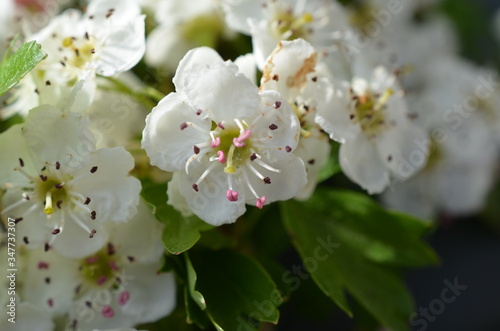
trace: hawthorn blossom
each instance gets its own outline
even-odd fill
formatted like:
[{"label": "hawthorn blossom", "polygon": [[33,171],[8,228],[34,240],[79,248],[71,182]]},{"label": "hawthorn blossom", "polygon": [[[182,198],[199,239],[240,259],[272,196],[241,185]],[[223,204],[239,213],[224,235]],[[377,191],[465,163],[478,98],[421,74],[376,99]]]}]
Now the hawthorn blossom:
[{"label": "hawthorn blossom", "polygon": [[328,160],[330,149],[328,136],[321,132],[321,128],[314,122],[318,107],[328,109],[329,102],[332,98],[328,79],[322,75],[317,53],[311,45],[302,39],[297,40],[280,42],[266,61],[261,82],[260,90],[276,90],[285,98],[292,107],[299,118],[301,126],[301,138],[298,146],[294,153],[302,159],[306,168],[308,181],[305,187],[297,194],[296,198],[304,200],[310,197],[316,186],[318,174]]},{"label": "hawthorn blossom", "polygon": [[63,112],[51,106],[41,106],[32,110],[25,123],[13,126],[0,135],[0,153],[5,156],[0,160],[0,183],[5,192],[1,200],[1,215],[16,219],[19,243],[31,248],[45,247],[45,251],[53,248],[65,256],[76,257],[89,254],[100,249],[107,238],[107,234],[101,223],[105,221],[123,222],[135,214],[141,186],[138,180],[127,175],[134,165],[132,156],[121,147],[95,150],[95,140],[88,128],[89,123],[85,115]]},{"label": "hawthorn blossom", "polygon": [[339,152],[340,164],[345,174],[353,181],[372,194],[382,192],[389,185],[392,178],[396,178],[401,181],[407,179],[412,176],[425,166],[425,159],[421,160],[417,164],[408,165],[414,151],[418,150],[417,142],[426,140],[426,132],[412,122],[411,115],[408,110],[403,90],[399,87],[395,76],[390,74],[384,67],[380,66],[372,70],[365,62],[360,59],[353,67],[354,75],[351,83],[340,83],[335,92],[337,101],[331,103],[331,109],[319,109],[316,121],[335,140],[342,144]]},{"label": "hawthorn blossom", "polygon": [[260,91],[244,75],[238,72],[238,67],[230,61],[224,62],[214,50],[202,47],[190,51],[179,64],[174,80],[176,91],[167,95],[147,117],[142,144],[153,164],[164,170],[174,172],[175,181],[170,182],[168,186],[177,184],[179,194],[185,199],[188,206],[198,217],[213,225],[235,222],[245,211],[245,203],[262,208],[266,203],[292,198],[306,184],[306,173],[302,160],[292,153],[297,146],[300,134],[300,122],[284,98],[276,91]]},{"label": "hawthorn blossom", "polygon": [[29,302],[35,304],[50,314],[53,319],[65,323],[68,330],[83,330],[104,329],[120,327],[132,327],[137,324],[152,322],[170,313],[175,306],[176,288],[173,272],[164,273],[160,271],[164,250],[161,238],[163,227],[154,217],[150,209],[145,202],[140,202],[137,215],[127,222],[105,224],[110,234],[103,247],[98,251],[80,258],[69,258],[61,256],[56,251],[30,250],[24,256],[26,266],[23,278],[22,296]]},{"label": "hawthorn blossom", "polygon": [[69,9],[52,19],[46,27],[34,34],[26,38],[26,40],[36,40],[48,56],[42,61],[20,82],[19,87],[13,90],[7,113],[3,117],[11,116],[16,113],[25,116],[30,109],[43,104],[61,105],[60,101],[66,99],[71,93],[76,83],[80,81],[86,81],[82,86],[82,91],[87,97],[89,105],[93,99],[96,88],[95,75],[110,76],[129,70],[143,57],[145,50],[144,16],[140,14],[140,7],[132,0],[106,0],[100,1],[94,0],[89,3],[85,14],[75,9]]},{"label": "hawthorn blossom", "polygon": [[440,213],[455,215],[464,215],[478,211],[484,204],[493,184],[499,155],[498,150],[498,121],[499,117],[496,75],[486,70],[481,70],[473,65],[453,56],[435,59],[428,65],[426,88],[409,98],[411,110],[415,114],[417,123],[429,133],[429,139],[421,142],[422,149],[428,146],[428,160],[423,170],[407,182],[393,184],[391,189],[384,193],[383,200],[386,205],[424,218],[434,219]]},{"label": "hawthorn blossom", "polygon": [[218,6],[214,0],[200,0],[182,1],[162,0],[158,2],[154,17],[159,25],[152,30],[148,36],[145,58],[146,63],[152,66],[165,68],[171,72],[174,72],[179,62],[190,49],[201,46],[216,47],[219,39],[224,37],[229,38],[230,36],[222,18]]},{"label": "hawthorn blossom", "polygon": [[244,0],[223,0],[222,4],[226,14],[226,21],[229,27],[241,33],[251,36],[254,54],[259,68],[263,68],[266,60],[279,41],[284,40],[304,39],[311,43],[323,56],[339,50],[337,43],[345,42],[350,34],[350,29],[347,21],[347,17],[343,7],[335,1],[311,0],[278,0],[266,1]]}]

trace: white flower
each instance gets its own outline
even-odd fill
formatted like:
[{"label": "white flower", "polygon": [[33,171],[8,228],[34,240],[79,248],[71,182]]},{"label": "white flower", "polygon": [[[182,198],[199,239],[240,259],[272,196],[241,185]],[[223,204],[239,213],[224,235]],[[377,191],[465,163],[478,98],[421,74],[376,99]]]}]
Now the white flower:
[{"label": "white flower", "polygon": [[198,48],[189,52],[180,63],[174,79],[177,92],[168,94],[147,117],[142,144],[153,164],[166,171],[173,171],[178,177],[178,190],[194,213],[209,224],[216,225],[234,222],[245,210],[245,203],[255,205],[261,209],[265,203],[292,198],[306,184],[306,175],[303,162],[291,152],[297,147],[300,131],[299,121],[288,103],[276,91],[264,91],[259,93],[256,86],[239,72],[237,67],[230,61],[224,62],[214,50],[207,48]]},{"label": "white flower", "polygon": [[147,42],[147,48],[145,56],[145,61],[152,66],[164,68],[173,72],[176,68],[179,62],[190,49],[201,46],[216,47],[218,40],[223,34],[227,34],[226,27],[216,4],[215,0],[197,0],[183,1],[161,0],[158,5],[155,14],[155,18],[159,25],[148,35]]},{"label": "white flower", "polygon": [[223,0],[223,4],[226,14],[226,21],[229,26],[237,31],[252,37],[253,50],[259,68],[263,68],[266,59],[280,40],[291,40],[299,38],[305,39],[321,52],[325,51],[329,53],[337,49],[335,43],[345,38],[349,29],[345,12],[342,6],[335,1],[311,0],[280,0],[266,1],[244,0]]},{"label": "white flower", "polygon": [[27,301],[41,307],[56,319],[64,319],[67,328],[86,330],[122,327],[132,327],[136,324],[152,322],[170,313],[175,306],[176,290],[175,280],[172,272],[166,273],[159,272],[162,265],[163,245],[161,238],[163,227],[154,217],[145,202],[141,202],[136,216],[127,222],[119,224],[110,223],[106,225],[110,234],[109,238],[102,249],[81,259],[64,258],[54,251],[32,250],[25,252],[26,267],[23,277],[22,295]]},{"label": "white flower", "polygon": [[[0,319],[0,330],[5,331],[24,331],[28,330],[47,331],[53,331],[55,327],[55,324],[48,313],[41,308],[30,303],[21,301],[22,302],[16,302],[16,310],[15,323],[10,322],[6,319],[10,316],[4,313]],[[1,306],[5,308],[5,305]]]},{"label": "white flower", "polygon": [[403,92],[398,85],[394,76],[389,74],[384,67],[377,67],[373,71],[366,67],[364,62],[359,62],[354,65],[354,77],[351,83],[337,90],[337,99],[333,99],[329,110],[319,109],[316,119],[325,131],[329,133],[331,138],[341,143],[340,154],[340,164],[344,172],[348,177],[370,193],[381,193],[389,184],[392,177],[402,181],[409,178],[425,166],[425,159],[411,167],[407,166],[415,152],[419,151],[417,143],[427,138],[423,130],[411,122]]},{"label": "white flower", "polygon": [[425,89],[409,98],[412,111],[417,116],[416,120],[429,134],[430,138],[421,144],[430,146],[428,161],[424,169],[413,178],[403,183],[398,183],[384,194],[383,199],[387,205],[425,218],[435,218],[440,211],[453,215],[469,214],[478,211],[483,205],[494,181],[495,170],[498,160],[498,148],[496,144],[498,137],[498,109],[486,106],[495,99],[497,82],[495,75],[488,71],[484,71],[464,61],[454,57],[436,58],[427,65],[427,81]]},{"label": "white flower", "polygon": [[305,165],[307,173],[307,185],[297,194],[296,198],[304,200],[310,197],[316,186],[318,173],[327,162],[330,151],[329,137],[320,132],[320,128],[315,122],[315,118],[318,108],[327,107],[332,96],[330,85],[317,61],[318,56],[314,48],[307,42],[302,39],[280,42],[266,61],[261,82],[261,90],[276,90],[284,97],[293,108],[299,118],[301,126],[301,138],[298,146],[294,153],[302,159]]},{"label": "white flower", "polygon": [[104,76],[111,76],[119,72],[123,72],[133,67],[142,57],[145,51],[144,16],[140,14],[140,7],[132,0],[94,0],[89,3],[86,13],[82,15],[79,11],[71,9],[52,19],[48,26],[29,38],[40,43],[48,55],[46,60],[40,64],[39,70],[56,71],[69,81],[76,78],[81,78],[82,74],[89,70]]},{"label": "white flower", "polygon": [[[90,122],[90,129],[96,138],[96,148],[123,146],[130,150],[131,147],[138,148],[140,135],[143,127],[137,123],[143,123],[147,114],[146,108],[130,95],[120,92],[112,91],[110,82],[102,78],[97,78],[100,86],[110,87],[110,90],[98,89],[91,105],[85,111],[89,116]],[[126,72],[118,75],[117,79],[120,79],[121,83],[128,85],[132,89],[142,88],[142,86],[136,77],[130,72]]]},{"label": "white flower", "polygon": [[31,111],[24,125],[16,125],[0,135],[0,153],[5,156],[0,160],[0,184],[7,190],[1,201],[2,215],[17,219],[19,243],[23,241],[29,247],[36,248],[44,245],[46,249],[52,247],[63,255],[75,257],[89,254],[98,250],[108,237],[102,226],[103,221],[125,221],[135,214],[140,192],[140,181],[127,175],[133,167],[133,157],[121,147],[95,150],[95,140],[88,128],[88,122],[83,115],[65,113],[51,106],[41,106]]}]

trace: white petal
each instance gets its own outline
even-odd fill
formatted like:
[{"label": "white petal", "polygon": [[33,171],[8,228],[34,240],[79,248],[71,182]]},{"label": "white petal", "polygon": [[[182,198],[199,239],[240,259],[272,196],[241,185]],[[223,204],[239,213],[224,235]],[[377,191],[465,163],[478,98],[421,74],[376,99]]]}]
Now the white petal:
[{"label": "white petal", "polygon": [[[245,212],[245,193],[242,187],[235,180],[233,190],[239,193],[239,197],[238,201],[232,202],[227,199],[226,195],[228,188],[227,175],[224,173],[222,165],[217,165],[212,171],[198,186],[199,192],[195,191],[192,186],[200,177],[207,167],[205,163],[193,162],[188,176],[184,173],[179,174],[178,190],[185,198],[188,205],[195,214],[204,221],[215,226],[232,223]],[[169,181],[169,186],[176,184]]]},{"label": "white petal", "polygon": [[345,92],[341,92],[340,90],[335,91],[332,89],[327,89],[325,97],[325,101],[323,105],[317,109],[317,114],[315,120],[318,125],[329,134],[331,139],[342,143],[348,140],[354,139],[357,135],[361,134],[359,126],[352,123],[346,99]]},{"label": "white petal", "polygon": [[[97,252],[102,248],[107,241],[109,236],[108,232],[102,225],[102,224],[91,219],[87,213],[81,212],[79,213],[74,213],[80,220],[83,223],[91,230],[96,230],[96,232],[93,236],[93,238],[89,238],[89,232],[76,223],[75,220],[68,215],[65,215],[65,224],[62,232],[56,235],[56,237],[52,245],[53,250],[66,257],[73,258],[82,258]],[[50,240],[54,235],[50,234]]]},{"label": "white petal", "polygon": [[[266,149],[270,151],[270,155],[276,156],[289,153],[287,150],[294,150],[298,143],[300,135],[300,123],[296,115],[286,100],[276,91],[268,90],[259,93],[262,99],[261,103],[260,116],[257,117],[255,124],[250,125],[252,132],[251,140],[261,145]],[[273,130],[268,127],[273,124],[278,128]]]},{"label": "white petal", "polygon": [[[303,88],[306,83],[307,74],[311,73],[315,71],[317,56],[314,48],[309,43],[302,39],[297,39],[292,41],[281,41],[276,47],[267,59],[261,83],[263,89],[273,89],[278,91],[288,100],[292,99],[288,95],[288,93],[297,93],[297,90]],[[277,76],[277,80],[272,78]]]},{"label": "white petal", "polygon": [[404,123],[399,122],[395,126],[384,131],[376,138],[376,142],[380,158],[387,168],[391,170],[393,175],[399,179],[404,180],[409,178],[422,169],[427,163],[429,139],[423,130],[416,126],[408,122]]},{"label": "white petal", "polygon": [[137,323],[144,323],[153,322],[171,313],[175,307],[176,303],[176,284],[173,272],[165,273],[158,273],[159,265],[156,263],[151,265],[138,264],[134,264],[124,270],[124,273],[135,277],[128,284],[126,288],[130,295],[130,299],[122,308],[123,312],[128,315],[133,316]]},{"label": "white petal", "polygon": [[[146,125],[143,133],[142,146],[146,151],[151,161],[151,163],[166,171],[175,171],[183,169],[187,161],[194,153],[193,149],[194,145],[210,141],[209,132],[211,128],[211,121],[207,118],[203,119],[203,116],[196,115],[196,110],[186,103],[184,97],[176,93],[169,93],[152,111],[146,118]],[[192,127],[188,127],[183,130],[180,128],[182,123],[192,122],[208,132],[205,134]]]},{"label": "white petal", "polygon": [[[270,177],[271,183],[267,184],[248,170],[247,171],[249,180],[259,197],[266,196],[266,204],[271,202],[291,199],[307,184],[307,175],[303,161],[298,157],[292,153],[288,153],[287,155],[283,155],[279,160],[273,161],[263,156],[261,160],[268,165],[276,169],[280,169],[280,173],[273,172],[262,167],[254,162],[250,162],[253,167],[261,174],[265,177]],[[256,199],[247,187],[245,196],[247,204],[256,205]]]},{"label": "white petal", "polygon": [[177,27],[170,24],[162,24],[156,28],[148,35],[145,59],[146,63],[151,66],[165,68],[173,73],[179,64],[180,61],[190,49],[191,45],[183,38],[181,33],[177,29]]},{"label": "white petal", "polygon": [[172,206],[181,213],[185,217],[190,217],[193,213],[189,207],[184,196],[181,195],[179,189],[180,176],[182,176],[182,172],[174,172],[172,178],[170,182],[172,183],[168,185],[167,193],[168,199],[167,203]]},{"label": "white petal", "polygon": [[[136,214],[139,201],[139,195],[141,188],[140,182],[135,178],[127,175],[134,166],[134,161],[131,155],[122,147],[101,149],[93,153],[90,158],[75,176],[86,175],[75,180],[68,189],[79,193],[85,197],[90,197],[91,201],[88,207],[97,212],[97,220],[122,222],[126,221]],[[90,169],[96,166],[98,167],[96,172],[90,174]]]},{"label": "white petal", "polygon": [[135,20],[134,24],[108,35],[103,46],[99,53],[99,57],[97,61],[96,73],[105,76],[111,76],[117,73],[127,71],[137,64],[144,55],[146,47],[145,36],[145,16],[141,15]]},{"label": "white petal", "polygon": [[177,92],[183,90],[187,79],[186,75],[190,75],[194,71],[196,67],[201,66],[208,66],[218,64],[224,61],[220,56],[214,49],[207,47],[199,47],[188,51],[179,63],[177,70],[173,79],[173,82],[176,88]]},{"label": "white petal", "polygon": [[259,21],[249,18],[248,23],[250,27],[252,38],[252,45],[253,51],[257,65],[259,69],[263,69],[267,58],[271,53],[276,46],[279,41],[272,37],[268,30],[267,21],[263,20]]},{"label": "white petal", "polygon": [[311,130],[311,136],[306,138],[302,137],[297,148],[293,153],[303,160],[307,173],[307,183],[298,193],[295,198],[299,200],[306,200],[312,195],[317,183],[317,176],[328,160],[330,153],[331,146],[329,144],[327,136],[322,134],[317,130]]},{"label": "white petal", "polygon": [[[46,252],[43,250],[28,251],[25,257],[26,261],[25,270],[23,277],[23,285],[22,292],[24,300],[28,301],[42,308],[53,316],[62,315],[66,313],[73,302],[75,294],[75,290],[79,284],[79,278],[78,271],[80,261],[63,257],[53,251]],[[41,262],[47,266],[43,268],[38,267]],[[52,299],[52,308],[48,304],[49,299]]]},{"label": "white petal", "polygon": [[57,160],[63,165],[67,165],[73,167],[83,159],[87,157],[95,148],[95,140],[92,134],[88,128],[89,122],[83,115],[71,114],[67,114],[52,106],[44,105],[31,110],[24,127],[23,134],[29,147],[35,152],[34,155],[40,164],[47,162],[54,164]]},{"label": "white petal", "polygon": [[23,126],[19,125],[16,125],[11,127],[6,131],[0,134],[0,155],[3,155],[0,159],[0,184],[3,188],[6,183],[28,183],[30,179],[28,179],[18,171],[14,171],[14,168],[20,167],[19,157],[24,161],[24,170],[31,175],[36,175],[36,168],[42,167],[41,163],[36,165],[36,166],[32,163],[28,148],[21,132]]},{"label": "white petal", "polygon": [[250,27],[246,19],[250,17],[255,18],[262,18],[262,13],[261,8],[259,2],[254,0],[227,0],[222,2],[225,13],[226,24],[227,23],[229,27],[241,33],[248,35],[250,34]]},{"label": "white petal", "polygon": [[17,314],[15,319],[15,323],[7,322],[8,315],[0,320],[0,329],[6,331],[24,331],[29,330],[46,331],[50,331],[54,330],[55,325],[50,316],[47,312],[37,306],[27,302],[21,302],[17,307]]},{"label": "white petal", "polygon": [[339,155],[341,167],[346,176],[366,190],[370,194],[382,192],[390,182],[389,171],[384,165],[378,154],[376,146],[363,135],[359,135],[355,140],[349,141],[341,145]]},{"label": "white petal", "polygon": [[234,62],[238,67],[240,72],[244,74],[252,83],[256,85],[257,84],[256,79],[257,73],[257,69],[255,59],[253,53],[247,53],[249,54],[242,55],[236,58]]},{"label": "white petal", "polygon": [[[196,109],[200,109],[205,110],[212,115],[212,119],[217,122],[225,121],[232,122],[234,118],[244,119],[253,117],[259,104],[258,90],[256,86],[242,74],[238,72],[238,67],[232,62],[220,62],[212,64],[196,64],[187,63],[183,65],[184,59],[179,66],[176,75],[179,79],[173,79],[176,86],[177,92],[185,94],[189,103]],[[188,59],[196,56],[200,49],[196,49],[189,52],[186,56]],[[205,53],[202,47],[201,52]]]},{"label": "white petal", "polygon": [[133,256],[139,263],[150,263],[160,259],[164,250],[162,239],[162,235],[163,227],[161,223],[156,220],[151,210],[144,201],[140,201],[138,209],[138,213],[130,220],[123,224],[108,224],[107,227],[110,231],[110,240],[113,244],[120,255],[127,256]]}]

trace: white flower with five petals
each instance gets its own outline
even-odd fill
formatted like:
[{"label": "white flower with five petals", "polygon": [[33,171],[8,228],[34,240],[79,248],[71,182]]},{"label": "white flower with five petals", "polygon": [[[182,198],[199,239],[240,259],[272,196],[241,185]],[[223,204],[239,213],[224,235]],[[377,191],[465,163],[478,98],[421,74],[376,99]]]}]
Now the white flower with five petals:
[{"label": "white flower with five petals", "polygon": [[357,59],[353,66],[354,75],[352,81],[339,83],[340,87],[336,91],[329,108],[319,109],[316,121],[335,140],[342,143],[339,154],[340,164],[345,174],[352,180],[370,193],[381,193],[391,182],[393,178],[403,181],[411,177],[425,166],[425,157],[416,164],[408,166],[415,152],[427,154],[427,150],[421,151],[418,143],[427,139],[425,131],[412,122],[407,106],[403,91],[399,86],[394,75],[381,66],[372,69],[361,59]]},{"label": "white flower with five petals", "polygon": [[47,251],[51,246],[64,256],[76,257],[89,254],[100,249],[107,238],[107,233],[101,224],[105,221],[126,221],[136,213],[141,186],[138,180],[127,175],[134,165],[132,156],[121,147],[95,150],[95,140],[89,129],[86,115],[67,113],[51,106],[41,106],[32,110],[23,125],[16,125],[0,135],[0,153],[5,156],[0,161],[0,184],[6,191],[0,202],[2,216],[16,219],[18,236],[28,248],[37,248],[44,245]]},{"label": "white flower with five petals", "polygon": [[147,118],[142,144],[153,164],[166,171],[174,172],[175,181],[169,183],[178,185],[178,190],[171,190],[182,195],[190,209],[203,220],[213,225],[232,223],[245,212],[245,203],[262,208],[265,203],[292,198],[306,183],[306,174],[303,161],[292,153],[297,146],[300,133],[300,124],[292,109],[277,91],[259,91],[255,85],[238,71],[238,67],[230,61],[224,62],[214,50],[207,48],[198,48],[189,52],[179,64],[174,80],[177,92],[171,93],[163,99]]}]

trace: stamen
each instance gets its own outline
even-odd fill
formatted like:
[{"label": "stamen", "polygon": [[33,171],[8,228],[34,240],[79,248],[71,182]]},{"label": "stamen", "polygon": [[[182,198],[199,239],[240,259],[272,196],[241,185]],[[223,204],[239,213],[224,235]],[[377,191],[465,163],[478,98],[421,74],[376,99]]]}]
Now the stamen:
[{"label": "stamen", "polygon": [[51,233],[51,234],[56,235],[60,233],[62,231],[58,228],[54,229]]},{"label": "stamen", "polygon": [[286,146],[285,148],[286,152],[290,153],[292,150],[293,149],[289,146]]},{"label": "stamen", "polygon": [[29,244],[29,241],[27,236],[24,236],[23,239],[23,241],[26,245]]},{"label": "stamen", "polygon": [[96,211],[92,211],[90,217],[91,215],[91,219],[94,220],[96,219]]},{"label": "stamen", "polygon": [[195,154],[199,154],[200,150],[200,148],[198,146],[194,145],[193,148]]},{"label": "stamen", "polygon": [[49,264],[47,262],[41,261],[38,264],[38,269],[47,269],[49,268]]},{"label": "stamen", "polygon": [[46,199],[44,211],[45,214],[50,215],[53,213],[52,202],[52,195],[50,191],[47,191],[46,195]]},{"label": "stamen", "polygon": [[93,232],[77,217],[72,211],[68,211],[69,214],[76,223],[84,230],[88,233],[89,233]]},{"label": "stamen", "polygon": [[85,258],[85,263],[89,264],[93,264],[97,262],[99,260],[99,256],[97,255],[90,257],[86,259]]},{"label": "stamen", "polygon": [[275,109],[279,109],[280,108],[282,103],[280,101],[276,101],[275,104]]},{"label": "stamen", "polygon": [[1,211],[1,214],[4,214],[8,212],[13,209],[14,209],[18,207],[28,201],[23,198],[18,201],[12,204]]},{"label": "stamen", "polygon": [[245,146],[247,145],[243,142],[246,140],[251,136],[251,130],[244,130],[244,131],[240,133],[239,137],[235,138],[233,138],[233,143],[235,146],[240,148]]},{"label": "stamen", "polygon": [[118,301],[119,305],[123,306],[124,305],[127,303],[130,297],[130,295],[128,291],[121,292],[118,298]]},{"label": "stamen", "polygon": [[220,137],[215,137],[210,144],[212,148],[215,148],[220,146],[221,142]]},{"label": "stamen", "polygon": [[247,167],[258,177],[262,180],[264,180],[265,177],[261,174],[250,164],[246,164]]},{"label": "stamen", "polygon": [[99,277],[97,281],[97,285],[101,285],[106,282],[108,278],[106,276],[103,276]]},{"label": "stamen", "polygon": [[227,199],[232,202],[237,201],[238,199],[238,192],[234,191],[231,189],[229,189],[226,194]]},{"label": "stamen", "polygon": [[115,253],[115,249],[113,244],[109,243],[108,242],[107,249],[107,254],[110,255],[114,255]]},{"label": "stamen", "polygon": [[112,308],[108,305],[104,306],[101,312],[102,315],[107,318],[110,318],[114,316],[114,312]]},{"label": "stamen", "polygon": [[195,184],[198,185],[204,180],[217,164],[218,163],[212,163],[204,172],[200,177]]},{"label": "stamen", "polygon": [[264,204],[265,204],[266,200],[266,196],[262,196],[261,198],[257,198],[256,200],[256,204],[257,208],[262,209]]},{"label": "stamen", "polygon": [[57,208],[60,209],[61,209],[61,205],[63,201],[62,200],[58,200],[56,203]]},{"label": "stamen", "polygon": [[225,128],[222,123],[223,122],[220,122],[216,125],[219,125],[217,126],[223,130],[225,129]]},{"label": "stamen", "polygon": [[274,130],[278,129],[278,126],[275,124],[271,124],[269,127],[270,130]]},{"label": "stamen", "polygon": [[199,190],[198,185],[197,184],[193,184],[192,187],[197,193]]},{"label": "stamen", "polygon": [[262,161],[261,161],[259,157],[256,161],[255,159],[255,163],[259,164],[259,165],[268,170],[277,173],[281,173],[281,170],[279,169],[274,168]]},{"label": "stamen", "polygon": [[245,127],[244,129],[242,122],[238,119],[234,119],[234,120],[236,123],[240,130],[240,134],[245,131]]},{"label": "stamen", "polygon": [[22,158],[19,158],[19,162],[21,167],[24,167],[24,162]]},{"label": "stamen", "polygon": [[[200,132],[205,134],[209,132],[208,130],[202,128],[196,124],[192,122],[186,122],[181,124],[181,130],[183,130],[188,126],[190,126],[194,128]],[[186,126],[183,129],[183,127],[185,124]]]},{"label": "stamen", "polygon": [[[28,174],[24,169],[20,168],[16,168],[18,167],[14,168],[14,171],[18,171],[22,174],[28,179],[30,180],[34,180],[34,177]],[[21,166],[24,166],[24,162],[23,165]],[[21,162],[21,159],[20,160]]]},{"label": "stamen", "polygon": [[110,259],[109,263],[108,263],[111,269],[117,272],[119,271],[119,269],[116,264],[115,261],[111,260]]},{"label": "stamen", "polygon": [[84,205],[89,205],[89,204],[91,201],[92,200],[88,197],[87,197],[84,203]]},{"label": "stamen", "polygon": [[94,173],[98,170],[98,166],[94,166],[90,169],[90,173]]},{"label": "stamen", "polygon": [[89,238],[93,238],[97,231],[94,229],[92,229],[89,235]]},{"label": "stamen", "polygon": [[226,163],[226,159],[223,151],[219,150],[217,153],[217,154],[219,157],[218,156],[218,161],[221,163]]},{"label": "stamen", "polygon": [[59,161],[56,161],[56,170],[59,170],[61,166],[61,165]]},{"label": "stamen", "polygon": [[71,200],[71,202],[84,210],[89,213],[93,212],[92,211],[88,206],[83,204],[77,199],[73,197]]},{"label": "stamen", "polygon": [[384,93],[377,101],[377,102],[373,108],[376,112],[377,111],[385,105],[390,97],[394,94],[394,90],[390,88],[387,88]]}]

